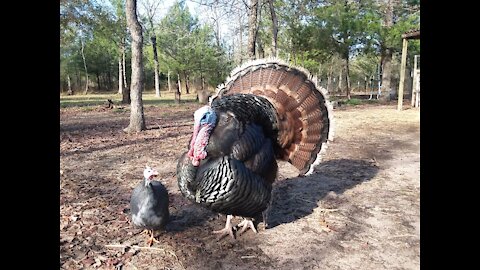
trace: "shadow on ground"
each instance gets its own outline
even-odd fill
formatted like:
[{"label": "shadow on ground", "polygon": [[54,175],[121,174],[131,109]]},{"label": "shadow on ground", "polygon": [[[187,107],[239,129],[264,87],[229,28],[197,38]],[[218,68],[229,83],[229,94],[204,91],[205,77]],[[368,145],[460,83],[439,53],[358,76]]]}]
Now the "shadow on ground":
[{"label": "shadow on ground", "polygon": [[336,195],[340,194],[358,184],[371,179],[377,174],[379,169],[374,163],[363,160],[347,159],[337,159],[323,162],[319,167],[314,174],[304,177],[297,177],[277,182],[274,186],[272,195],[273,201],[267,215],[268,228],[272,228],[282,224],[293,222],[312,213],[314,209],[318,207],[320,201],[326,197],[331,192]]}]

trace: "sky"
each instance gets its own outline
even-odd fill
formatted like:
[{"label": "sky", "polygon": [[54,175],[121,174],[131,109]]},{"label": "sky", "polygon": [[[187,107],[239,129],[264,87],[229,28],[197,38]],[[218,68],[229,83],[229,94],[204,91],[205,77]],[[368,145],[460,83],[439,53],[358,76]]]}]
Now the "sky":
[{"label": "sky", "polygon": [[[160,18],[163,18],[168,10],[173,4],[176,0],[163,0],[160,5],[159,8],[159,14]],[[197,12],[199,8],[199,4],[195,3],[191,1],[186,1],[186,4],[189,9],[190,13],[193,15],[199,16],[199,14]],[[139,9],[142,8],[140,3],[139,7]],[[143,10],[139,10],[140,12]],[[142,1],[140,0],[139,0],[139,2]],[[153,0],[149,0],[151,1]]]},{"label": "sky", "polygon": [[[200,1],[192,1],[186,0],[185,2],[191,14],[199,19],[200,23],[203,23],[208,20],[209,16],[210,16],[209,12],[206,12],[206,7],[196,3]],[[148,0],[151,1],[160,1],[158,13],[157,22],[161,20],[167,13],[169,8],[173,5],[176,0]],[[228,22],[223,22],[220,26],[220,36],[223,37],[229,32],[229,27]],[[144,13],[144,9],[141,3],[142,0],[138,0],[137,4],[138,6],[138,10],[140,13]]]},{"label": "sky", "polygon": [[[197,17],[202,24],[209,20],[210,12],[208,12],[206,7],[196,3],[201,0],[196,0],[192,1],[190,0],[186,0],[185,2],[189,10],[192,15]],[[159,1],[160,3],[158,7],[157,13],[155,16],[154,22],[159,22],[167,13],[169,8],[174,4],[176,0],[145,0],[150,2],[154,1],[157,2]],[[234,22],[224,19],[220,24],[220,35],[223,40],[227,40],[227,44],[232,42],[232,38],[229,38],[230,32],[229,28],[233,26]],[[142,3],[143,0],[137,0],[137,9],[139,14],[145,14],[145,9]],[[97,0],[100,4],[107,6],[111,6],[110,1],[108,0]]]}]

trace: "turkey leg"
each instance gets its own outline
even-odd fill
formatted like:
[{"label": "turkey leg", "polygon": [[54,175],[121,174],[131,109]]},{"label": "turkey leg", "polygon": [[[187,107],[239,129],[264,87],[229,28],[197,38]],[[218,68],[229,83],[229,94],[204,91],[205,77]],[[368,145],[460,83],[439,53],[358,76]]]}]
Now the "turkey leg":
[{"label": "turkey leg", "polygon": [[233,227],[231,223],[231,221],[233,217],[233,215],[227,215],[227,218],[225,227],[223,229],[215,231],[213,231],[213,233],[218,234],[220,234],[219,239],[218,237],[219,240],[226,236],[226,235],[230,235],[234,240],[235,238],[235,236],[233,232]]},{"label": "turkey leg", "polygon": [[243,234],[248,228],[251,228],[255,233],[259,233],[258,232],[255,227],[252,219],[250,218],[244,218],[244,220],[236,226],[241,227],[243,227],[242,228],[239,233],[239,235]]}]

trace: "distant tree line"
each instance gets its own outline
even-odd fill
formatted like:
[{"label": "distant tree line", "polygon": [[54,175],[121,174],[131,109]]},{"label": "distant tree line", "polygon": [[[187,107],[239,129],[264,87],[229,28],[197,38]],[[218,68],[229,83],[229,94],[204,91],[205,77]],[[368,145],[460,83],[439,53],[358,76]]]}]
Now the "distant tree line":
[{"label": "distant tree line", "polygon": [[[318,82],[332,93],[343,93],[349,97],[352,90],[362,90],[381,85],[384,92],[395,91],[398,81],[401,46],[401,34],[412,29],[420,28],[420,2],[410,0],[198,0],[192,1],[201,5],[195,14],[209,14],[201,17],[193,16],[184,1],[176,1],[163,16],[159,17],[159,1],[143,0],[138,5],[143,7],[142,12],[138,11],[143,31],[143,50],[145,69],[145,89],[152,90],[159,96],[162,91],[174,91],[175,83],[180,83],[180,88],[183,93],[214,87],[225,80],[232,68],[249,59],[268,57],[279,57],[291,63],[305,67],[318,77]],[[130,78],[131,38],[126,22],[124,0],[107,0],[102,2],[93,0],[60,0],[60,90],[67,93],[119,90],[127,103]],[[409,42],[408,66],[413,66],[413,56],[420,53],[420,41]]]}]

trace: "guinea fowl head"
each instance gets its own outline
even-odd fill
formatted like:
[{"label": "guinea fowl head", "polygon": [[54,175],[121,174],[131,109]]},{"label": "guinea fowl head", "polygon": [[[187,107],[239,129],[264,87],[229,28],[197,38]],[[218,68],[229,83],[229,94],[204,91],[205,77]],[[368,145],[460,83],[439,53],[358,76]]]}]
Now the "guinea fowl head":
[{"label": "guinea fowl head", "polygon": [[154,169],[150,167],[149,168],[148,164],[144,170],[144,177],[147,182],[153,180],[153,177],[158,176],[159,172]]},{"label": "guinea fowl head", "polygon": [[215,127],[217,119],[217,115],[210,106],[204,106],[194,112],[194,129],[192,138],[190,144],[190,148],[188,152],[188,156],[192,159],[192,163],[194,166],[198,166],[201,160],[207,156],[206,147],[207,146],[211,131]]}]

